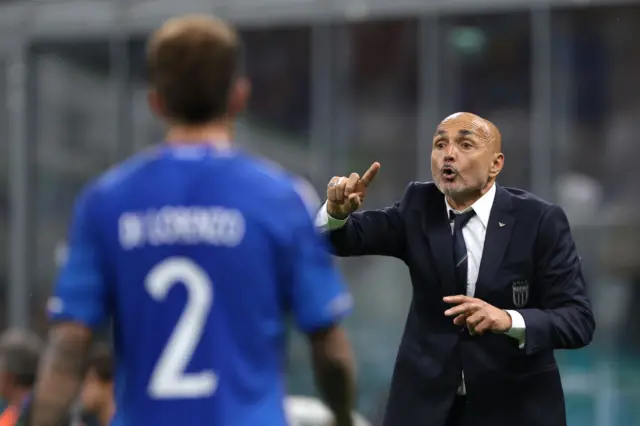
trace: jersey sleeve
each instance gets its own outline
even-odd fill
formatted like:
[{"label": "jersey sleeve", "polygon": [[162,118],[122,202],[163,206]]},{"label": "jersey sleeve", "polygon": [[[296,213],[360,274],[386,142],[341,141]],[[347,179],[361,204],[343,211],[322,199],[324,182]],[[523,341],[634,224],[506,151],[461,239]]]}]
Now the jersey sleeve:
[{"label": "jersey sleeve", "polygon": [[287,264],[289,272],[289,284],[290,304],[299,327],[307,333],[336,324],[350,314],[353,304],[353,300],[330,254],[327,243],[316,230],[312,218],[299,195],[291,203],[290,216],[287,221],[291,237],[288,249]]},{"label": "jersey sleeve", "polygon": [[96,215],[95,196],[90,190],[85,190],[76,201],[70,226],[68,238],[68,250],[66,259],[60,271],[55,286],[53,295],[49,301],[48,306],[49,315],[52,320],[58,322],[72,321],[81,323],[92,328],[98,327],[104,324],[107,319],[108,296],[106,275],[103,267],[104,263],[104,254],[97,237],[97,225],[98,219]]}]

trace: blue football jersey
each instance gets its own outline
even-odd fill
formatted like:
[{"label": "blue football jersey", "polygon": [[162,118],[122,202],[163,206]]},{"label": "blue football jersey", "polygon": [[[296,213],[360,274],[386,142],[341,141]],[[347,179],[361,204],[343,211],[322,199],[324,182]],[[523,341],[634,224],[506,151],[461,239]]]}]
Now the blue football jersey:
[{"label": "blue football jersey", "polygon": [[303,331],[310,332],[339,322],[351,310],[351,298],[327,251],[326,242],[317,234],[307,207],[299,193],[297,179],[283,171],[239,151],[219,151],[205,145],[162,146],[136,156],[109,171],[85,188],[77,199],[70,229],[68,257],[59,276],[49,308],[53,321],[77,321],[93,328],[112,320],[115,342],[117,412],[113,425],[285,426],[284,399],[285,325],[289,311]]}]

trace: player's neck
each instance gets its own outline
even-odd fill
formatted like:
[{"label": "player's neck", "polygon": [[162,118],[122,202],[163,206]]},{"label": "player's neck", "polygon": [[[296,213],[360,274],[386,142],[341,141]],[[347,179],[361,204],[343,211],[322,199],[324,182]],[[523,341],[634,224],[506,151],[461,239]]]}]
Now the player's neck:
[{"label": "player's neck", "polygon": [[197,144],[208,143],[215,147],[226,148],[230,147],[233,134],[233,129],[227,122],[216,122],[207,124],[195,126],[191,125],[175,125],[171,126],[166,136],[166,142],[170,144],[181,145]]}]

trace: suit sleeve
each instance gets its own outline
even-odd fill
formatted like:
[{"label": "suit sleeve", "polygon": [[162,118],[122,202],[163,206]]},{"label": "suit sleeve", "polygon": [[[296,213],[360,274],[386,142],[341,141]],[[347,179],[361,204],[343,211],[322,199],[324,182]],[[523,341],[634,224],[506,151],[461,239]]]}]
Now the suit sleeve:
[{"label": "suit sleeve", "polygon": [[414,183],[410,183],[401,199],[392,206],[382,209],[365,211],[352,214],[343,226],[338,229],[329,230],[328,235],[336,255],[344,257],[367,255],[380,255],[404,258],[406,244],[404,219],[402,213],[414,187]]},{"label": "suit sleeve", "polygon": [[62,322],[78,322],[88,327],[93,328],[101,326],[106,322],[108,313],[108,293],[106,276],[103,265],[103,251],[97,237],[97,232],[95,210],[95,199],[91,191],[85,190],[76,201],[70,228],[68,240],[68,254],[67,259],[60,272],[55,286],[54,293],[48,303],[49,315],[53,321]]},{"label": "suit sleeve", "polygon": [[588,345],[592,339],[595,328],[595,322],[590,301],[586,291],[586,286],[581,266],[581,259],[578,255],[571,233],[567,217],[560,207],[552,205],[545,211],[540,224],[535,249],[537,277],[536,285],[541,291],[540,301],[541,309],[523,309],[518,311],[524,318],[526,325],[525,352],[531,354],[542,351],[557,349],[575,349]]}]

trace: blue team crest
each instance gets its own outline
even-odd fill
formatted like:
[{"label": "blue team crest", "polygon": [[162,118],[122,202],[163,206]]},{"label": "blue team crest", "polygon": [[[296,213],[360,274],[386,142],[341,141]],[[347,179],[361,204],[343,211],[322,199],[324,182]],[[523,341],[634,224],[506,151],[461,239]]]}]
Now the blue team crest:
[{"label": "blue team crest", "polygon": [[511,283],[512,285],[513,302],[516,308],[521,308],[527,304],[529,296],[529,284],[527,280],[516,280]]}]

